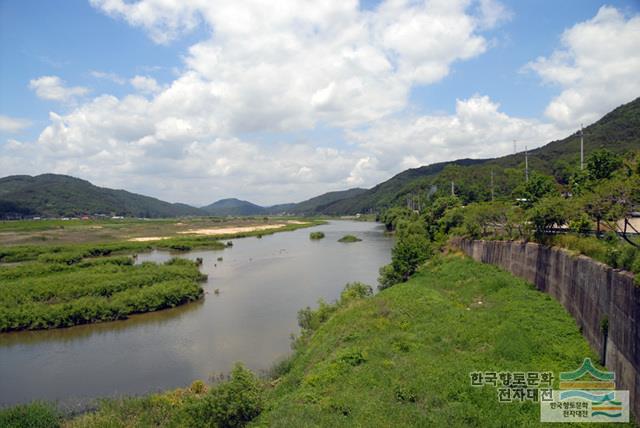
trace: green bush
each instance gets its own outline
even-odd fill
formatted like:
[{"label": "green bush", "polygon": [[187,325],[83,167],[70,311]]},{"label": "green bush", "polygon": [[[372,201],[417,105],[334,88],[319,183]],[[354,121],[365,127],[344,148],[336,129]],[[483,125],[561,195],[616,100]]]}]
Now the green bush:
[{"label": "green bush", "polygon": [[189,426],[240,427],[244,426],[260,414],[264,406],[264,389],[261,383],[253,373],[238,363],[232,371],[230,380],[213,388],[201,399],[191,401],[186,407],[185,411],[189,419]]},{"label": "green bush", "polygon": [[584,236],[585,236],[591,231],[592,227],[592,223],[588,215],[584,213],[580,213],[574,218],[569,221],[569,227],[572,231]]},{"label": "green bush", "polygon": [[340,304],[344,304],[350,301],[359,299],[373,295],[373,290],[371,286],[365,284],[360,282],[354,282],[352,283],[348,283],[343,290],[340,295]]},{"label": "green bush", "polygon": [[303,331],[304,332],[311,332],[317,330],[320,325],[330,318],[330,317],[337,309],[337,305],[333,305],[328,303],[321,298],[318,302],[318,309],[312,309],[307,307],[298,311],[298,324]]},{"label": "green bush", "polygon": [[0,410],[0,427],[15,428],[52,428],[59,427],[61,423],[61,415],[54,407],[47,403],[38,402],[34,402],[29,404],[19,405]]},{"label": "green bush", "polygon": [[309,236],[311,238],[309,239],[316,240],[323,239],[325,236],[324,232],[318,231],[316,232],[311,232]]}]

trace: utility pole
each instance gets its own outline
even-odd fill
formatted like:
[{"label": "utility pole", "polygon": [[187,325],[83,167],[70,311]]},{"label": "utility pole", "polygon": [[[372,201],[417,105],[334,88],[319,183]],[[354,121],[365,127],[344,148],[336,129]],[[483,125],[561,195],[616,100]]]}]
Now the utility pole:
[{"label": "utility pole", "polygon": [[581,123],[580,138],[580,169],[583,170],[584,168],[584,141],[583,134],[584,136],[583,130],[583,126]]},{"label": "utility pole", "polygon": [[491,170],[491,201],[494,202],[494,172],[495,171]]},{"label": "utility pole", "polygon": [[528,158],[528,153],[527,146],[525,146],[525,181],[528,182],[529,177]]},{"label": "utility pole", "polygon": [[451,196],[454,197],[455,197],[455,192],[454,183],[455,182],[451,181]]}]

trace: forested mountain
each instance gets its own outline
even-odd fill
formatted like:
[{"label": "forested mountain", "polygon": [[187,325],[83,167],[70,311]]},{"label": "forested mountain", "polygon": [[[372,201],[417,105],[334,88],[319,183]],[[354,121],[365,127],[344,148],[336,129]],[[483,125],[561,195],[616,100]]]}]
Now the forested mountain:
[{"label": "forested mountain", "polygon": [[76,216],[96,214],[157,218],[163,217],[207,215],[200,209],[183,204],[174,204],[162,201],[158,199],[120,190],[98,187],[84,180],[64,175],[50,174],[44,174],[36,176],[19,175],[0,178],[0,218],[9,218],[28,215],[49,216]]},{"label": "forested mountain", "polygon": [[354,188],[349,190],[329,192],[293,205],[288,211],[297,214],[301,214],[308,215],[322,212],[328,207],[337,202],[355,197],[365,193],[368,189]]},{"label": "forested mountain", "polygon": [[223,199],[202,208],[206,212],[211,215],[222,216],[276,215],[283,214],[310,215],[320,213],[326,207],[338,201],[358,195],[367,191],[366,189],[354,188],[350,190],[329,192],[298,203],[287,203],[264,207],[246,201],[233,198]]},{"label": "forested mountain", "polygon": [[219,216],[243,216],[262,215],[267,213],[266,209],[250,202],[233,198],[219,200],[209,205],[202,207],[201,209],[210,215]]},{"label": "forested mountain", "polygon": [[[406,204],[408,200],[418,203],[426,198],[449,193],[453,181],[456,194],[466,202],[491,199],[491,177],[493,172],[494,192],[497,197],[510,197],[514,188],[524,180],[524,152],[498,158],[478,160],[466,159],[440,163],[407,170],[361,194],[329,204],[318,211],[324,214],[348,214],[377,212],[391,206]],[[599,148],[605,148],[616,153],[623,153],[629,150],[640,150],[640,97],[633,101],[617,108],[584,129],[584,144],[585,156]],[[560,184],[566,184],[570,176],[579,166],[580,146],[580,134],[577,132],[561,140],[550,142],[545,146],[529,151],[529,169],[532,174],[536,172],[553,175]]]}]

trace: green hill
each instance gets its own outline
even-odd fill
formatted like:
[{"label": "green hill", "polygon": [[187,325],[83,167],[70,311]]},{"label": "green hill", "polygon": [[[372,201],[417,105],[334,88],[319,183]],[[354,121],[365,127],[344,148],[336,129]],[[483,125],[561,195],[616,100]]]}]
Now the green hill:
[{"label": "green hill", "polygon": [[201,209],[210,215],[219,216],[244,216],[261,215],[266,214],[267,210],[263,207],[257,205],[250,202],[233,198],[228,198],[217,201],[209,205],[202,207]]},{"label": "green hill", "polygon": [[329,192],[321,195],[298,203],[289,208],[289,211],[294,213],[307,215],[322,212],[328,207],[337,202],[348,199],[354,198],[367,192],[367,189],[357,188],[347,189],[349,190]]},{"label": "green hill", "polygon": [[235,198],[223,199],[201,208],[209,214],[219,216],[242,216],[265,215],[295,214],[298,215],[312,215],[322,212],[328,206],[336,202],[356,196],[366,192],[366,189],[354,188],[349,190],[329,192],[298,203],[287,203],[264,207],[252,203],[248,201],[240,200]]},{"label": "green hill", "polygon": [[[514,187],[524,179],[524,152],[498,158],[477,160],[467,159],[438,163],[405,171],[361,194],[335,202],[322,208],[321,213],[334,215],[376,212],[395,205],[406,204],[407,198],[419,201],[434,193],[443,194],[449,193],[451,181],[455,184],[456,194],[466,201],[491,199],[491,175],[493,170],[496,197],[510,197]],[[595,149],[605,148],[617,153],[640,149],[640,97],[630,103],[620,106],[597,121],[584,129],[584,144],[585,156]],[[580,137],[579,133],[575,133],[563,139],[551,142],[529,152],[529,170],[554,175],[559,184],[565,184],[571,172],[579,165]]]},{"label": "green hill", "polygon": [[10,218],[28,215],[34,215],[46,217],[69,216],[78,216],[92,214],[98,214],[143,217],[151,218],[206,215],[202,210],[183,204],[174,204],[162,201],[158,199],[124,191],[98,187],[84,180],[64,175],[48,174],[35,176],[19,175],[0,178],[0,218]]}]

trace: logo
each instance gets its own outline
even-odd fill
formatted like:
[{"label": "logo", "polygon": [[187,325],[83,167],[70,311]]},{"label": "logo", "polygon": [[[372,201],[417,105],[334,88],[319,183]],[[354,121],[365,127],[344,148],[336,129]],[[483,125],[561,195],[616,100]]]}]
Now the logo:
[{"label": "logo", "polygon": [[559,376],[559,390],[554,390],[551,401],[541,401],[541,422],[629,422],[629,391],[615,390],[615,373],[597,369],[589,358],[585,358],[581,366],[572,372],[561,372]]}]

